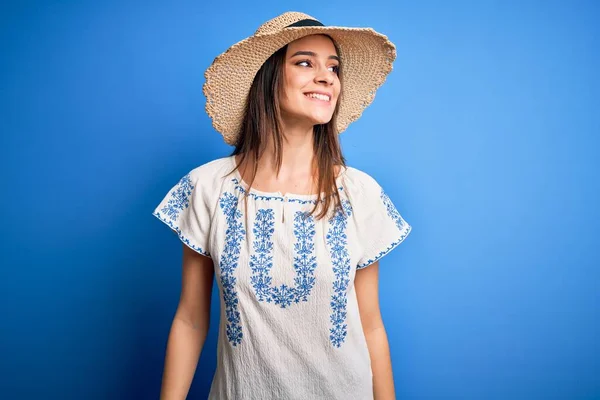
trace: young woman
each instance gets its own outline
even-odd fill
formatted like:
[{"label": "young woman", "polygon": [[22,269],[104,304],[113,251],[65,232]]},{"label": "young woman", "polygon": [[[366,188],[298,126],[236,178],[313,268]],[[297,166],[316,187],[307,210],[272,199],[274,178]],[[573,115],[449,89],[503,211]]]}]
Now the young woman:
[{"label": "young woman", "polygon": [[394,399],[394,388],[388,343],[378,304],[378,261],[404,240],[411,229],[378,183],[368,173],[346,166],[337,136],[372,102],[376,89],[383,83],[395,57],[395,48],[385,37],[369,28],[327,27],[306,14],[289,12],[264,23],[252,36],[238,43],[217,58],[205,73],[206,108],[216,130],[236,148],[230,156],[213,160],[190,171],[170,190],[153,214],[172,228],[183,242],[183,281],[181,297],[168,340],[161,399],[185,399],[208,331],[212,281],[216,275],[221,309],[216,370],[208,399],[344,399]]}]

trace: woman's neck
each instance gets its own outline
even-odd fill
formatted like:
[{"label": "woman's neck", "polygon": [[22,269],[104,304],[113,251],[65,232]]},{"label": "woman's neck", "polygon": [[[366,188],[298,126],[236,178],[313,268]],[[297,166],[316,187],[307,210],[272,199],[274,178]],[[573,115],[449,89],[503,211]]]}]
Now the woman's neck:
[{"label": "woman's neck", "polygon": [[[283,120],[281,124],[283,137],[282,146],[282,160],[280,173],[283,177],[292,175],[309,173],[312,169],[311,166],[313,162],[314,154],[314,141],[313,126],[303,121],[293,121]],[[263,167],[270,171],[276,172],[277,162],[275,156],[274,141],[270,140],[262,157],[259,163],[259,167]]]},{"label": "woman's neck", "polygon": [[[283,132],[281,169],[277,175],[277,161],[275,156],[274,145],[272,140],[267,144],[266,149],[258,163],[257,172],[253,186],[260,187],[267,191],[302,191],[310,191],[313,184],[314,174],[313,165],[314,159],[313,136],[312,126],[309,131],[302,130],[297,127],[295,129],[288,126]],[[253,167],[253,160],[247,158],[245,165],[240,165],[240,172],[247,183],[249,181]],[[238,157],[237,164],[240,161]]]}]

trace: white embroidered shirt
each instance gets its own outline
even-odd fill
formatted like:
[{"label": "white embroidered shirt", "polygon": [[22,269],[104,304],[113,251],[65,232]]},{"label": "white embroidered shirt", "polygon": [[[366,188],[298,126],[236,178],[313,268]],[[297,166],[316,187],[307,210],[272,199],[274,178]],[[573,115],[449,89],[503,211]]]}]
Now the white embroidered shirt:
[{"label": "white embroidered shirt", "polygon": [[369,175],[353,167],[343,169],[336,181],[344,209],[320,220],[306,214],[315,203],[317,195],[269,193],[250,188],[246,212],[243,197],[247,187],[238,171],[226,176],[235,166],[234,155],[211,161],[190,171],[168,192],[152,214],[172,228],[186,245],[213,260],[221,308],[217,353],[217,365],[208,400],[325,399],[329,400],[372,399],[372,371],[366,340],[362,329],[354,284],[356,271],[378,261],[403,241],[411,230],[381,186]]}]

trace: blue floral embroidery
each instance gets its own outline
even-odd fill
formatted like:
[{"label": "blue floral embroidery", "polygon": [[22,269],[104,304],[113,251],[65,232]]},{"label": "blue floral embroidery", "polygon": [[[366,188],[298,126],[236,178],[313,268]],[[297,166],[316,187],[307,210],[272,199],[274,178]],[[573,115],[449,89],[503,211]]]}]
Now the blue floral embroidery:
[{"label": "blue floral embroidery", "polygon": [[242,223],[238,220],[242,217],[241,211],[237,209],[237,198],[226,191],[221,197],[219,203],[221,209],[226,217],[227,227],[225,234],[226,240],[220,262],[221,278],[227,323],[226,333],[229,341],[235,346],[241,343],[243,336],[242,328],[240,322],[240,314],[238,310],[238,300],[237,291],[235,290],[236,280],[234,272],[238,265],[241,243],[246,233]]},{"label": "blue floral embroidery", "polygon": [[386,207],[388,216],[390,216],[395,222],[399,230],[403,230],[405,223],[400,214],[389,197],[382,188],[381,190],[380,197]]},{"label": "blue floral embroidery", "polygon": [[[269,200],[281,201],[283,202],[285,200],[283,196],[274,196],[260,195],[250,192],[249,196],[256,200],[262,200],[271,201]],[[288,197],[288,203],[309,204],[315,204],[318,200],[306,200],[292,197]],[[246,191],[237,178],[232,178],[231,180],[234,184],[236,189],[242,193],[246,193]],[[338,191],[343,191],[343,186],[338,187]],[[323,198],[321,201],[322,202],[326,201]]]},{"label": "blue floral embroidery", "polygon": [[382,187],[380,194],[380,198],[385,206],[387,211],[387,215],[394,221],[401,234],[401,236],[393,242],[385,249],[379,252],[375,257],[357,265],[357,269],[361,269],[373,263],[383,257],[403,241],[411,231],[411,226],[407,224],[398,211],[389,197]]},{"label": "blue floral embroidery", "polygon": [[317,266],[317,259],[315,253],[314,237],[316,233],[314,217],[308,212],[299,211],[295,213],[294,222],[294,234],[297,240],[294,246],[294,268],[296,272],[295,282],[297,303],[299,299],[306,302],[315,283],[314,272]]},{"label": "blue floral embroidery", "polygon": [[180,179],[180,180],[172,190],[169,195],[167,202],[159,211],[154,211],[153,215],[166,224],[176,232],[181,241],[194,250],[206,256],[211,257],[209,252],[194,244],[190,240],[182,231],[179,226],[178,219],[182,211],[189,207],[189,200],[195,186],[192,184],[190,175],[189,173]]},{"label": "blue floral embroidery", "polygon": [[253,231],[256,238],[253,244],[255,254],[250,255],[249,265],[252,270],[251,282],[259,301],[271,301],[270,294],[270,290],[272,279],[269,275],[269,271],[272,267],[273,255],[272,257],[273,244],[271,237],[274,231],[274,217],[272,209],[259,209],[257,213]]},{"label": "blue floral embroidery", "polygon": [[329,318],[334,328],[330,328],[330,340],[334,346],[339,348],[345,340],[347,333],[347,324],[344,323],[347,315],[347,290],[349,283],[349,276],[351,268],[351,262],[347,248],[347,218],[352,215],[352,208],[348,200],[342,200],[343,211],[340,209],[336,210],[334,216],[329,220],[330,226],[326,236],[327,243],[330,249],[331,258],[333,266],[333,270],[336,278],[333,284],[333,288],[334,292],[331,299],[332,314]]},{"label": "blue floral embroidery", "polygon": [[182,177],[173,190],[167,204],[162,208],[161,212],[173,221],[177,220],[179,213],[189,206],[189,198],[194,188],[192,184],[190,175],[189,173]]},{"label": "blue floral embroidery", "polygon": [[284,284],[279,287],[272,287],[272,279],[269,273],[273,265],[273,245],[272,238],[274,231],[274,214],[273,209],[258,209],[253,230],[256,239],[253,244],[254,252],[250,257],[249,265],[252,270],[251,282],[259,301],[273,302],[284,309],[293,303],[306,302],[315,283],[314,272],[317,265],[314,246],[315,226],[314,219],[308,212],[296,211],[294,218],[294,234],[297,240],[294,246],[295,255],[294,260],[294,267],[296,271],[295,286],[291,287]]},{"label": "blue floral embroidery", "polygon": [[[250,192],[249,195],[252,198],[258,200],[274,200],[283,201],[284,199],[283,197],[279,196],[274,196],[258,195],[254,193]],[[241,185],[238,179],[236,178],[232,178],[232,182],[235,184],[235,188],[242,193],[246,193],[246,190]]]}]

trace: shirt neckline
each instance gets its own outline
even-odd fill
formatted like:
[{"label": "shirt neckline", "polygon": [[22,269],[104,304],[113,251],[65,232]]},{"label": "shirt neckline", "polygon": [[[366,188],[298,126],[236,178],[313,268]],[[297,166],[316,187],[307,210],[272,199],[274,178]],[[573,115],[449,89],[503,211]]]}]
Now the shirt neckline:
[{"label": "shirt neckline", "polygon": [[[260,196],[272,197],[282,199],[316,200],[320,197],[316,194],[300,194],[288,192],[284,195],[280,191],[272,192],[262,191],[254,188],[250,188],[249,193]],[[233,173],[238,185],[239,184],[245,191],[248,191],[248,185],[242,178],[237,168]],[[341,182],[349,167],[343,167],[336,179],[336,188],[340,189]],[[228,157],[232,169],[236,167],[235,155],[233,155]],[[321,196],[325,196],[325,193],[321,191]]]}]

